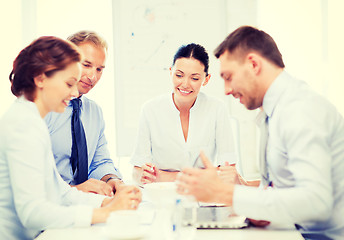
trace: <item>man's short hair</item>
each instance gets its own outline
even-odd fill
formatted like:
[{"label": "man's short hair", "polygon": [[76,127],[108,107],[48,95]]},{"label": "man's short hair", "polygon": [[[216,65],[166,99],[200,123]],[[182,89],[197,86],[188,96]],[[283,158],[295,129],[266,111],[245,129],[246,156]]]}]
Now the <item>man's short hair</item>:
[{"label": "man's short hair", "polygon": [[257,52],[265,58],[274,64],[282,68],[286,67],[285,66],[281,54],[275,42],[272,37],[263,31],[253,27],[249,26],[241,26],[226,37],[224,41],[215,49],[214,54],[218,58],[226,51],[232,54],[236,54],[236,56],[244,58],[249,52]]},{"label": "man's short hair", "polygon": [[70,41],[77,45],[79,45],[83,43],[92,43],[97,47],[105,48],[107,52],[108,48],[108,46],[106,41],[100,36],[96,33],[97,32],[83,30],[73,34],[67,38]]}]

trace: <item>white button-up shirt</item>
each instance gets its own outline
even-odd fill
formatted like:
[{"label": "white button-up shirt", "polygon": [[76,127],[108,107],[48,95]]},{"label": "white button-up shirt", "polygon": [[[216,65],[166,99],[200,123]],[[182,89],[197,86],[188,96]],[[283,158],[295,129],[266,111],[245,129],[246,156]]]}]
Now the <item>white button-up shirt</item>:
[{"label": "white button-up shirt", "polygon": [[84,193],[79,191],[75,188],[71,188],[67,183],[63,181],[56,168],[55,161],[51,149],[50,137],[45,122],[41,117],[35,104],[21,97],[17,99],[0,121],[0,234],[0,239],[31,239],[37,235],[40,231],[51,228],[59,228],[75,226],[90,226],[94,207],[100,207],[105,196]]},{"label": "white button-up shirt", "polygon": [[[131,159],[131,163],[136,166],[141,166],[148,162],[154,163],[158,168],[163,169],[181,170],[184,167],[192,167],[201,150],[212,160],[214,164],[222,164],[227,161],[230,163],[235,163],[237,158],[234,148],[233,134],[229,119],[229,115],[223,102],[215,98],[206,95],[200,92],[193,106],[190,110],[189,121],[189,127],[187,141],[185,141],[182,129],[180,118],[179,111],[174,104],[171,93],[158,97],[148,102],[143,106],[139,126],[138,136],[135,150]],[[200,160],[198,164],[202,164]]]},{"label": "white button-up shirt", "polygon": [[308,231],[320,232],[331,238],[337,239],[344,236],[344,120],[332,104],[310,89],[305,82],[294,79],[283,71],[272,84],[265,95],[263,102],[263,108],[268,116],[269,136],[267,150],[267,160],[269,176],[273,183],[273,187],[265,190],[241,186],[236,186],[234,191],[233,206],[236,213],[255,219],[262,219],[276,222],[298,224]]}]

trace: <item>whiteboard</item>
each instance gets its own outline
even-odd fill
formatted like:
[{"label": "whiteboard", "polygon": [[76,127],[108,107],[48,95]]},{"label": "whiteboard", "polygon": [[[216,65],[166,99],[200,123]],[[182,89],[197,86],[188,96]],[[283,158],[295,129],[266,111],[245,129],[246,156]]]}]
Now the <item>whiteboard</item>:
[{"label": "whiteboard", "polygon": [[[115,0],[113,4],[114,48],[115,111],[116,127],[116,152],[118,157],[131,156],[135,144],[140,113],[143,103],[155,97],[172,91],[172,82],[169,75],[169,67],[171,66],[174,54],[181,45],[193,42],[203,45],[208,51],[210,58],[210,73],[214,72],[218,77],[218,66],[212,52],[226,35],[226,0],[172,0],[168,1],[154,0]],[[223,81],[213,78],[203,91],[220,98],[224,98],[223,89]]]}]

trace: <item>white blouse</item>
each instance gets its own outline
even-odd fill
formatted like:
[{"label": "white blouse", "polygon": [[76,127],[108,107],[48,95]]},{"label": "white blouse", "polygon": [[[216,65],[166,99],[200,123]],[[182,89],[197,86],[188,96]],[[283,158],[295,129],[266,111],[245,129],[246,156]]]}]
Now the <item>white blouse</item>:
[{"label": "white blouse", "polygon": [[46,124],[41,117],[35,104],[22,97],[17,99],[0,121],[0,225],[0,239],[31,239],[37,235],[40,231],[51,228],[60,228],[76,226],[90,226],[94,207],[100,207],[104,197],[100,195],[84,193],[79,191],[75,188],[71,188],[68,184],[64,182],[57,171],[51,145],[50,138]]},{"label": "white blouse", "polygon": [[[230,124],[229,115],[223,102],[215,98],[206,95],[200,92],[195,102],[194,106],[190,109],[189,126],[187,141],[185,141],[181,124],[179,111],[174,104],[171,93],[158,97],[144,104],[142,109],[136,146],[130,162],[135,166],[141,166],[148,162],[155,164],[159,169],[174,170],[180,170],[185,167],[192,167],[194,164],[201,150],[203,150],[208,157],[215,165],[222,164],[227,161],[230,163],[236,163],[236,154],[234,150],[234,141]],[[201,162],[200,160],[198,165],[200,166]]]}]

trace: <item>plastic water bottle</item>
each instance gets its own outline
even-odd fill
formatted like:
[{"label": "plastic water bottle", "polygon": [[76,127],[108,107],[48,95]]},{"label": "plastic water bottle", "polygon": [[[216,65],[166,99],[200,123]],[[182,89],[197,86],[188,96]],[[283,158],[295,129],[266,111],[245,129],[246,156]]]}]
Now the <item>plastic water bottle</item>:
[{"label": "plastic water bottle", "polygon": [[172,214],[172,237],[175,240],[183,239],[181,237],[181,230],[180,232],[182,225],[182,214],[183,208],[181,199],[176,199],[173,213]]},{"label": "plastic water bottle", "polygon": [[196,202],[190,201],[190,199],[186,199],[185,197],[181,197],[181,198],[176,199],[174,209],[173,207],[171,216],[172,230],[172,239],[175,240],[189,240],[194,239],[194,237],[196,230],[195,222],[196,216],[196,205],[195,207]]}]

